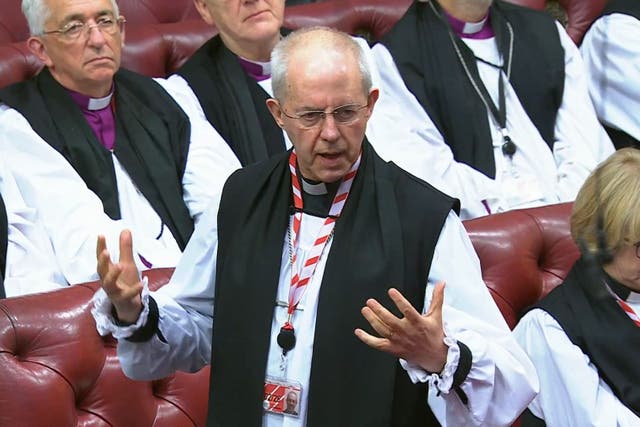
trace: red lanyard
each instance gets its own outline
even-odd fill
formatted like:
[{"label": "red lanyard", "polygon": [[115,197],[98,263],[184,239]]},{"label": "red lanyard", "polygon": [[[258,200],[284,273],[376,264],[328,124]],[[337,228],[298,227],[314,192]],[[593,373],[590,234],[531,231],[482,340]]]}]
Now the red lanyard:
[{"label": "red lanyard", "polygon": [[293,217],[292,224],[289,228],[290,261],[291,265],[291,280],[288,298],[288,317],[278,337],[278,343],[283,349],[285,353],[295,345],[295,338],[293,326],[291,322],[293,314],[306,290],[308,284],[313,276],[319,260],[325,248],[333,233],[336,220],[340,216],[347,199],[361,160],[360,155],[346,175],[344,176],[332,203],[329,214],[322,226],[306,260],[300,265],[296,256],[302,219],[303,203],[300,181],[297,175],[296,166],[297,156],[294,149],[290,154],[289,162],[295,211]]}]

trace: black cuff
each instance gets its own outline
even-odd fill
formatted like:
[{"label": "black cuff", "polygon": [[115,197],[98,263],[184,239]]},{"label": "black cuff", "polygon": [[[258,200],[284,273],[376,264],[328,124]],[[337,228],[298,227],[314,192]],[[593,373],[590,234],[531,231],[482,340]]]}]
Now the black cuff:
[{"label": "black cuff", "polygon": [[[149,341],[156,333],[163,342],[166,342],[158,328],[159,318],[159,312],[157,304],[153,298],[149,295],[148,302],[149,310],[147,320],[145,324],[141,328],[134,332],[131,336],[126,338],[128,341],[137,343]],[[118,321],[116,318],[116,324]]]},{"label": "black cuff", "polygon": [[469,348],[464,343],[457,341],[460,350],[460,354],[457,368],[453,376],[453,382],[452,387],[465,406],[468,402],[468,398],[460,386],[466,379],[470,371],[472,364],[472,354]]}]

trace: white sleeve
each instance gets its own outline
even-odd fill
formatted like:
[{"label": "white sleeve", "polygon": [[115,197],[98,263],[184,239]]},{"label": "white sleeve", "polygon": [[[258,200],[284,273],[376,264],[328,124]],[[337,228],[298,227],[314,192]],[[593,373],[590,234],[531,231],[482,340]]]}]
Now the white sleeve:
[{"label": "white sleeve", "polygon": [[[194,372],[210,362],[211,356],[213,312],[217,250],[217,218],[218,202],[212,202],[197,226],[169,283],[151,295],[158,305],[159,313],[158,329],[162,335],[164,341],[156,334],[147,342],[135,343],[122,339],[118,339],[118,356],[125,374],[133,379],[146,380],[162,378],[178,370]],[[110,313],[110,304],[101,289],[94,298],[95,307],[93,313],[100,331],[118,334],[118,329],[111,320],[97,312]]]},{"label": "white sleeve", "polygon": [[567,201],[574,200],[577,193],[586,178],[599,162],[607,158],[614,150],[613,144],[604,129],[599,122],[589,95],[584,63],[578,49],[560,24],[556,22],[561,42],[565,55],[565,77],[563,97],[557,114],[555,130],[555,138],[553,151],[557,166],[558,196],[561,201]]},{"label": "white sleeve", "polygon": [[461,200],[461,218],[471,218],[489,214],[484,203],[489,204],[493,213],[507,208],[507,202],[502,200],[502,194],[497,181],[490,178],[466,164],[455,161],[450,147],[446,144],[442,135],[416,98],[406,87],[389,51],[379,42],[370,51],[369,57],[372,64],[374,85],[380,88],[380,97],[367,128],[367,136],[379,155],[387,161],[392,161],[407,171],[430,183],[440,190]]},{"label": "white sleeve", "polygon": [[26,205],[13,178],[0,159],[0,193],[3,199],[7,215],[8,228],[6,262],[6,269],[4,277],[4,289],[7,297],[47,291],[67,286],[67,282],[59,270],[49,239],[44,229],[39,222],[36,210]]},{"label": "white sleeve", "polygon": [[230,174],[242,166],[229,146],[208,121],[195,94],[184,79],[178,75],[174,75],[166,79],[154,78],[174,99],[189,117],[191,128],[191,137],[187,161],[183,178],[184,200],[193,219],[197,223],[200,217],[211,201],[219,202],[223,185]]},{"label": "white sleeve", "polygon": [[617,399],[607,384],[601,380],[595,367],[581,349],[573,344],[553,317],[541,309],[534,309],[526,314],[520,321],[514,330],[515,338],[528,354],[537,369],[540,383],[540,391],[529,407],[533,414],[543,419],[548,427],[584,427],[588,426],[607,427],[628,427],[640,425],[640,419]]},{"label": "white sleeve", "polygon": [[[25,118],[16,111],[3,104],[0,107],[0,150],[5,165],[11,172],[26,204],[37,211],[38,219],[49,238],[59,267],[68,283],[75,284],[97,279],[95,249],[98,234],[104,234],[112,256],[117,260],[120,232],[125,226],[124,222],[111,220],[104,212],[102,202],[86,185],[67,160],[35,133]],[[155,255],[137,249],[146,246],[134,234],[134,243],[138,253],[153,262]]]},{"label": "white sleeve", "polygon": [[429,403],[443,426],[509,426],[526,407],[536,394],[538,387],[537,375],[533,366],[523,350],[517,345],[506,323],[482,279],[479,260],[461,222],[453,212],[448,216],[438,241],[431,267],[425,300],[425,311],[429,307],[434,286],[437,282],[446,281],[443,311],[443,322],[446,336],[467,346],[472,353],[472,364],[468,375],[460,387],[469,400],[464,404],[453,390],[445,390],[430,381]]},{"label": "white sleeve", "polygon": [[599,118],[602,122],[615,128],[623,130],[636,139],[640,140],[640,116],[636,113],[640,108],[640,49],[640,22],[634,17],[623,14],[612,14],[600,18],[595,22],[587,33],[580,48],[585,63],[590,93]]}]

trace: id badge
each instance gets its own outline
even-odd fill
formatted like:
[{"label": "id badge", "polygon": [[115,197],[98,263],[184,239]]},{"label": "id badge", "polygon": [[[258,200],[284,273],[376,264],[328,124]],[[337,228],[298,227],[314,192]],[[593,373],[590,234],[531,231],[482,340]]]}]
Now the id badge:
[{"label": "id badge", "polygon": [[302,388],[300,383],[279,378],[267,377],[265,381],[263,403],[264,411],[299,418],[300,404],[302,397]]}]

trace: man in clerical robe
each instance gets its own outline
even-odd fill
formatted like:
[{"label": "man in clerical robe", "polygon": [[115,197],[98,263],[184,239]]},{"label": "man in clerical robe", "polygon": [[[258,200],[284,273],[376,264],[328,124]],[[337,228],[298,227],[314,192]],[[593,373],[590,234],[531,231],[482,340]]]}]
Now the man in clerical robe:
[{"label": "man in clerical robe", "polygon": [[441,190],[460,199],[465,218],[513,209],[573,200],[590,171],[614,150],[611,142],[598,121],[588,94],[583,63],[576,47],[563,28],[548,15],[500,0],[416,0],[380,43],[373,47],[373,55],[384,82],[381,86],[382,93],[394,93],[406,86],[415,97],[405,100],[418,130],[421,123],[430,122],[443,137],[440,141],[425,147],[424,167],[430,167],[444,185]]},{"label": "man in clerical robe", "polygon": [[[58,253],[69,252],[74,259],[63,257],[59,261],[69,282],[91,280],[95,275],[95,268],[78,273],[73,265],[78,258],[91,259],[97,230],[110,220],[117,221],[136,231],[141,263],[147,266],[174,266],[191,235],[202,212],[210,202],[217,200],[224,180],[239,164],[227,146],[208,123],[185,111],[151,78],[120,68],[121,52],[124,40],[124,17],[120,16],[115,0],[84,1],[80,0],[24,0],[22,6],[32,35],[27,42],[30,49],[46,66],[33,78],[0,90],[0,149],[29,205],[37,209]],[[62,235],[59,230],[66,227],[68,232]],[[85,209],[81,218],[76,211]],[[116,242],[121,227],[113,237]]]},{"label": "man in clerical robe", "polygon": [[[168,285],[153,293],[141,279],[132,259],[130,233],[122,233],[119,263],[113,264],[103,238],[98,241],[98,267],[103,287],[95,294],[93,314],[100,334],[112,333],[118,340],[118,355],[125,374],[136,379],[160,378],[176,370],[196,371],[209,362],[212,366],[208,426],[409,426],[470,425],[509,426],[536,393],[537,374],[514,339],[481,278],[479,261],[456,213],[457,201],[378,156],[365,137],[366,126],[379,98],[364,51],[350,36],[326,27],[295,31],[276,45],[272,61],[274,98],[268,100],[269,111],[291,139],[294,149],[235,172],[225,184],[219,209],[206,212]],[[284,414],[287,391],[299,394],[297,414]]]},{"label": "man in clerical robe", "polygon": [[581,53],[585,63],[590,94],[599,119],[604,125],[616,148],[631,146],[640,149],[640,119],[636,113],[640,107],[640,68],[636,66],[640,53],[640,3],[634,0],[611,0],[607,4],[600,17],[595,21],[587,32],[580,47]]}]

